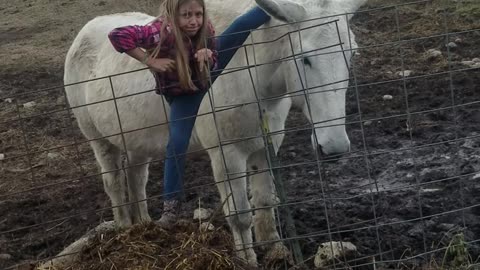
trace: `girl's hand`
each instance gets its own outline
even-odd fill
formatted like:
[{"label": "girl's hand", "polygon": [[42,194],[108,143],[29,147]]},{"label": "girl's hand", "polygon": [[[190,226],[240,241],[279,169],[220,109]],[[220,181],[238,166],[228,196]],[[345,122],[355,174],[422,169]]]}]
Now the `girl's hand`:
[{"label": "girl's hand", "polygon": [[159,72],[168,72],[173,71],[176,69],[175,62],[174,60],[167,58],[152,58],[147,61],[146,65],[151,69],[154,71]]},{"label": "girl's hand", "polygon": [[201,63],[209,61],[212,62],[212,56],[213,54],[211,50],[207,48],[204,48],[197,51],[194,56],[196,59],[200,64],[200,70],[202,73],[203,69],[203,65],[201,65]]}]

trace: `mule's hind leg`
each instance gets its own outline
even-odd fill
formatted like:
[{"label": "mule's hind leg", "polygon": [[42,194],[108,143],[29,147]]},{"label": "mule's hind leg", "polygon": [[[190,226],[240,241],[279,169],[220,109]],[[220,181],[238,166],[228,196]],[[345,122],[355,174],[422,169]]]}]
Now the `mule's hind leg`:
[{"label": "mule's hind leg", "polygon": [[[235,175],[231,175],[227,177],[227,173],[225,170],[225,165],[222,154],[219,149],[209,150],[214,175],[223,205],[223,209],[233,234],[236,249],[239,257],[245,260],[250,264],[256,266],[257,262],[256,255],[252,247],[252,234],[251,230],[252,216],[249,204],[245,177],[239,177]],[[237,172],[244,173],[246,170],[246,157],[235,151],[225,151],[225,157],[228,173]],[[226,180],[229,178],[236,178],[233,180]]]},{"label": "mule's hind leg", "polygon": [[90,141],[90,143],[95,153],[95,156],[101,168],[102,176],[105,190],[110,198],[112,204],[114,217],[117,226],[122,227],[130,226],[132,222],[130,215],[129,206],[125,205],[127,201],[126,199],[125,176],[122,167],[121,153],[120,150],[105,139]]},{"label": "mule's hind leg", "polygon": [[131,213],[133,223],[138,223],[148,221],[152,220],[151,219],[148,213],[146,190],[146,186],[148,179],[148,169],[151,158],[140,155],[136,155],[135,153],[129,152],[129,162],[127,171],[128,191]]},{"label": "mule's hind leg", "polygon": [[[273,207],[278,203],[273,178],[268,170],[266,172],[253,174],[249,178],[250,186],[250,190],[252,197],[252,201],[253,207],[261,209],[255,209],[254,224],[255,238],[256,242],[269,242],[272,244],[268,244],[269,251],[266,258],[272,260],[285,259],[291,259],[290,253],[283,243],[278,241],[280,238],[276,228],[275,216]],[[255,171],[268,169],[268,162],[267,162],[265,150],[263,149],[252,154],[248,160],[248,168]]]}]

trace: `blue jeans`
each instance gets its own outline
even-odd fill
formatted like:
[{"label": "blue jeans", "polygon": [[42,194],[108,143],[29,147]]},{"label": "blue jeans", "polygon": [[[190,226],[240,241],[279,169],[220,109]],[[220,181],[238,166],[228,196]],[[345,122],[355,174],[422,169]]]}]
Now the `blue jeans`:
[{"label": "blue jeans", "polygon": [[[181,193],[183,189],[183,179],[185,164],[185,155],[187,151],[191,135],[200,104],[206,92],[202,90],[199,94],[169,97],[170,111],[169,127],[170,131],[169,141],[167,145],[167,159],[165,160],[164,177],[164,199],[177,199],[181,197]],[[255,7],[235,20],[217,39],[217,48],[218,53],[217,68],[211,72],[211,79],[213,83],[230,61],[237,50],[245,41],[250,33],[250,30],[254,30],[263,24],[269,21],[270,17],[264,11],[257,7]]]}]

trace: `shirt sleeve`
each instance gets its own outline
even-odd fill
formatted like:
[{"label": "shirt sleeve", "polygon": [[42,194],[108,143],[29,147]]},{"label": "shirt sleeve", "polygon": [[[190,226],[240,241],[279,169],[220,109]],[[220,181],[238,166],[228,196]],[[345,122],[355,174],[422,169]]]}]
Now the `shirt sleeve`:
[{"label": "shirt sleeve", "polygon": [[211,70],[213,70],[217,68],[218,55],[218,51],[216,49],[216,35],[214,27],[210,20],[209,22],[208,20],[208,26],[209,36],[207,44],[208,50],[209,48],[212,52],[212,59]]},{"label": "shirt sleeve", "polygon": [[108,37],[113,46],[117,51],[122,53],[133,49],[138,47],[148,49],[155,47],[160,41],[161,22],[157,21],[151,24],[143,25],[133,25],[116,28],[111,31],[108,35]]}]

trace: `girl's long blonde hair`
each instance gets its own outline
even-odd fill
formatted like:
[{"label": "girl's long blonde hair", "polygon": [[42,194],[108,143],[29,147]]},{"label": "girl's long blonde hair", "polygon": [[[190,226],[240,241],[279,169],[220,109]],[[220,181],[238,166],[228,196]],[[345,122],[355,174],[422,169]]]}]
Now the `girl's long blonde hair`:
[{"label": "girl's long blonde hair", "polygon": [[[161,46],[165,35],[163,34],[168,23],[171,25],[173,33],[175,37],[175,46],[176,54],[175,58],[180,87],[184,89],[195,89],[196,87],[192,81],[192,72],[197,73],[197,78],[203,86],[207,86],[209,71],[205,63],[199,63],[194,65],[194,70],[192,71],[189,64],[189,59],[184,40],[186,34],[182,32],[178,25],[179,10],[180,6],[191,1],[196,1],[203,9],[203,23],[199,31],[195,37],[191,39],[193,48],[195,52],[206,47],[206,42],[209,37],[208,28],[208,17],[206,11],[204,0],[165,0],[160,5],[160,12],[157,18],[165,20],[160,31],[160,41],[158,45],[151,54],[152,58],[161,57],[160,52]],[[204,66],[200,69],[200,65]]]}]

